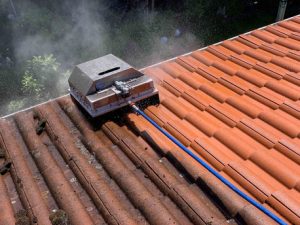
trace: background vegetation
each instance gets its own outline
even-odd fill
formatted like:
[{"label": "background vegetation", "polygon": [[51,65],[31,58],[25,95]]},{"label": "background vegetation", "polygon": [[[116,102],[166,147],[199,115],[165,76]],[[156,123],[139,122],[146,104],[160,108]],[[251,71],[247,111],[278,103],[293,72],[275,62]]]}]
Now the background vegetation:
[{"label": "background vegetation", "polygon": [[[4,115],[29,106],[67,93],[67,78],[74,65],[109,53],[113,53],[126,61],[139,68],[214,43],[275,21],[278,4],[277,0],[163,0],[44,0],[0,0],[0,115]],[[300,2],[295,0],[289,0],[286,17],[296,15],[300,10]]]}]

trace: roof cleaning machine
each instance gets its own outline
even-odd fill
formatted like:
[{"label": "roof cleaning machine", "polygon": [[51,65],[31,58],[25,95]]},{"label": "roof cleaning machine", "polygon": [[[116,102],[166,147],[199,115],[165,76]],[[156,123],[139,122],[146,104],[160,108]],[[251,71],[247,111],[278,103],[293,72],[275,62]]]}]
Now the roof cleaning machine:
[{"label": "roof cleaning machine", "polygon": [[159,103],[159,98],[157,89],[154,87],[153,80],[149,77],[115,56],[111,54],[105,56],[77,65],[72,72],[69,79],[70,93],[71,95],[89,114],[93,118],[124,107],[129,105],[129,103],[138,103],[144,105],[155,104]]}]

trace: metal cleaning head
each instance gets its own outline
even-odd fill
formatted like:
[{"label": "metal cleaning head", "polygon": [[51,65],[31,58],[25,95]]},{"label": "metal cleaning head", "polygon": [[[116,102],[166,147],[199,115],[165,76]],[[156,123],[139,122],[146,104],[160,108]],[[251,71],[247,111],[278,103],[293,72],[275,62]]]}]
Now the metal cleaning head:
[{"label": "metal cleaning head", "polygon": [[154,85],[153,81],[151,78],[137,70],[125,62],[113,55],[110,54],[78,65],[74,69],[69,79],[70,91],[71,96],[93,117],[96,117],[126,106],[131,102],[137,103],[138,102],[145,102],[152,105],[153,101],[147,101],[150,99],[154,100],[154,104],[159,102],[158,92]]}]

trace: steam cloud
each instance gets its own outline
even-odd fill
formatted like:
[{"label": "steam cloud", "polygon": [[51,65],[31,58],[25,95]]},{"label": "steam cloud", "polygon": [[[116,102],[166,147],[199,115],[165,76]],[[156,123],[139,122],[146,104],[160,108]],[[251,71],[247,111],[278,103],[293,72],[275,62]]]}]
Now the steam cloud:
[{"label": "steam cloud", "polygon": [[[88,1],[75,0],[73,1],[62,1],[63,12],[58,13],[64,17],[55,17],[56,12],[45,8],[42,4],[40,6],[30,1],[21,1],[16,5],[17,13],[17,19],[22,17],[25,23],[39,24],[37,28],[33,27],[33,35],[19,36],[18,27],[14,27],[13,34],[14,52],[16,63],[20,64],[31,58],[38,55],[51,54],[60,62],[63,68],[71,70],[74,65],[110,53],[115,54],[134,66],[140,68],[183,53],[193,50],[202,46],[202,42],[195,37],[192,33],[181,29],[176,21],[172,19],[165,19],[169,15],[164,16],[164,12],[154,12],[148,13],[144,10],[136,10],[134,20],[127,20],[127,12],[116,12],[111,10],[109,6],[101,1],[90,0]],[[162,26],[159,32],[146,32],[141,34],[144,30],[148,30],[149,21],[154,20],[158,16],[166,21],[166,29]],[[57,95],[67,93],[68,87],[67,78],[63,77],[57,80],[57,84],[62,92]],[[109,20],[109,16],[125,18],[119,24],[112,24]],[[142,32],[129,25],[130,21],[136,23],[136,21],[140,21],[138,29],[142,25]],[[141,43],[137,40],[137,34],[147,40]],[[35,29],[39,29],[37,33]]]}]

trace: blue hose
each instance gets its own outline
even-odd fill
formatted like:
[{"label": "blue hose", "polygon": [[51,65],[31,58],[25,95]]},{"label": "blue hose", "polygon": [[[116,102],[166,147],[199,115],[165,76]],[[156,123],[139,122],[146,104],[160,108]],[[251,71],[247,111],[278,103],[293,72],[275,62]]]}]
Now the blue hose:
[{"label": "blue hose", "polygon": [[260,210],[279,224],[283,225],[287,225],[287,223],[273,213],[262,205],[247,195],[236,187],[209,165],[190,150],[187,148],[180,142],[166,131],[163,129],[154,121],[141,110],[134,104],[130,103],[131,106],[135,112],[141,115],[169,139],[184,151],[193,158],[210,172],[222,182],[235,192],[240,196]]}]

